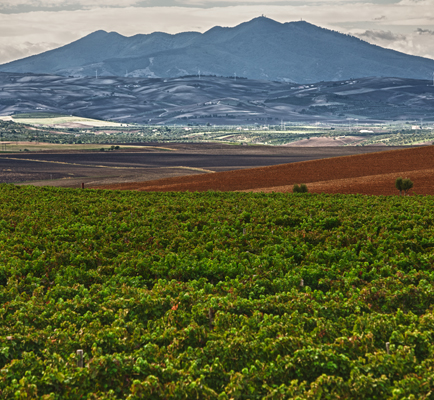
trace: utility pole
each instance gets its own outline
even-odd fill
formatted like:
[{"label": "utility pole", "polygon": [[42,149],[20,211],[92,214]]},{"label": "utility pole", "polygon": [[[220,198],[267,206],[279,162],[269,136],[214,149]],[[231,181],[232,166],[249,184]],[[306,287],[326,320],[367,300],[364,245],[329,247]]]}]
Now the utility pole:
[{"label": "utility pole", "polygon": [[95,73],[96,71],[96,79],[98,79],[98,73],[96,69]]},{"label": "utility pole", "polygon": [[237,76],[236,71],[234,74],[235,82],[237,78]]},{"label": "utility pole", "polygon": [[351,132],[351,118],[348,118],[348,130],[350,134]]}]

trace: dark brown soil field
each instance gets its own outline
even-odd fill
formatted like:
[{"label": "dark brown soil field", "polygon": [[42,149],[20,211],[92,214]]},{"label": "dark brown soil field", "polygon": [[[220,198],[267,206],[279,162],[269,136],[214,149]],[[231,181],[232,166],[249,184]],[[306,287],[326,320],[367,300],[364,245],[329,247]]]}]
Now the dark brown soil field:
[{"label": "dark brown soil field", "polygon": [[340,157],[241,170],[164,179],[155,181],[105,186],[100,188],[148,191],[204,191],[208,190],[229,191],[241,191],[290,192],[294,184],[306,183],[311,192],[367,194],[376,195],[386,195],[397,194],[394,184],[395,179],[399,176],[410,178],[414,183],[414,193],[421,194],[434,194],[434,146],[422,147]]},{"label": "dark brown soil field", "polygon": [[10,183],[72,187],[80,187],[82,182],[87,186],[105,186],[115,184],[122,184],[201,174],[235,170],[334,157],[338,156],[383,151],[385,147],[345,147],[307,148],[260,146],[241,146],[209,143],[197,144],[164,144],[145,147],[108,152],[47,150],[39,152],[34,151],[13,153],[0,153],[0,183]]}]

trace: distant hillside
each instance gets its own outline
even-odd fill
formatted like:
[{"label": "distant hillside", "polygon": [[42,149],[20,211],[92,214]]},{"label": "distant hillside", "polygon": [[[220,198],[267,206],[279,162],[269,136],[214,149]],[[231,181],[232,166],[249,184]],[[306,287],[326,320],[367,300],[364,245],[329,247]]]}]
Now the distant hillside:
[{"label": "distant hillside", "polygon": [[434,87],[431,81],[396,78],[367,78],[334,82],[322,82],[306,85],[296,85],[288,83],[204,76],[160,79],[112,77],[96,78],[72,78],[64,76],[0,73],[0,116],[32,112],[47,112],[122,122],[161,124],[230,124],[271,124],[282,121],[295,121],[347,123],[347,118],[368,122],[391,120],[415,120],[434,121]]},{"label": "distant hillside", "polygon": [[434,60],[412,56],[372,45],[357,38],[321,28],[303,21],[282,24],[264,17],[260,17],[232,28],[215,27],[205,33],[189,32],[172,35],[158,32],[147,35],[128,37],[112,32],[98,31],[63,47],[0,66],[0,71],[19,73],[42,73],[72,76],[115,76],[164,78],[198,74],[222,76],[241,76],[249,78],[303,83],[342,80],[365,77],[382,77],[389,76],[420,79],[429,79],[434,69]]}]

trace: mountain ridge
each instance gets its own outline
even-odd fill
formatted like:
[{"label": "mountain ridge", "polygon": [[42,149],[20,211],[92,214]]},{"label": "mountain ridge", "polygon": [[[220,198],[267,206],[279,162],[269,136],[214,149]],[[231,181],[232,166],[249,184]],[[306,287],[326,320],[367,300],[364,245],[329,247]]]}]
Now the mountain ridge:
[{"label": "mountain ridge", "polygon": [[16,73],[41,73],[80,77],[89,76],[121,76],[147,78],[170,78],[182,76],[203,74],[221,76],[243,76],[251,79],[283,81],[297,83],[306,83],[324,81],[334,81],[372,76],[384,77],[389,76],[417,79],[429,79],[434,69],[434,60],[410,55],[373,45],[356,37],[316,26],[305,21],[297,21],[281,23],[265,17],[259,17],[231,28],[216,26],[203,33],[195,32],[138,34],[130,37],[124,36],[116,32],[96,31],[74,42],[50,51],[1,65],[0,71]]}]

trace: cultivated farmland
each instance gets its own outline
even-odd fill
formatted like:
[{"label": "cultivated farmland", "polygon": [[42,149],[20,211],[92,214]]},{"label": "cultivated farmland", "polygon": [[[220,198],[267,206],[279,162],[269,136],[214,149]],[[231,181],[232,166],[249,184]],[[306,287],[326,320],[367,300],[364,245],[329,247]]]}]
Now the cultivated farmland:
[{"label": "cultivated farmland", "polygon": [[204,191],[209,190],[230,191],[291,192],[294,184],[306,183],[312,192],[388,195],[397,194],[394,183],[397,176],[409,177],[415,182],[414,191],[419,194],[434,194],[434,145],[416,148],[361,154],[286,164],[217,173],[212,175],[198,175],[164,179],[154,181],[130,183],[123,183],[105,186],[101,188],[149,191]]},{"label": "cultivated farmland", "polygon": [[[158,193],[78,190],[0,185],[0,253],[0,398],[5,399],[82,399],[200,398],[204,399],[321,398],[375,399],[428,398],[434,387],[432,365],[434,361],[432,305],[433,301],[434,221],[432,197],[378,197],[343,195],[236,193]],[[83,367],[76,353],[83,349]]]},{"label": "cultivated farmland", "polygon": [[[11,142],[6,145],[7,151],[0,154],[0,183],[16,183],[70,187],[79,187],[83,181],[87,185],[107,185],[130,182],[138,182],[171,177],[208,173],[272,165],[324,158],[335,157],[339,155],[361,154],[383,150],[383,147],[307,148],[275,147],[267,146],[239,146],[211,143],[189,144],[177,144],[173,143],[138,145],[121,144],[118,150],[110,150],[113,145],[85,145],[81,144],[63,145],[56,144]],[[19,151],[25,149],[30,151]]]}]

